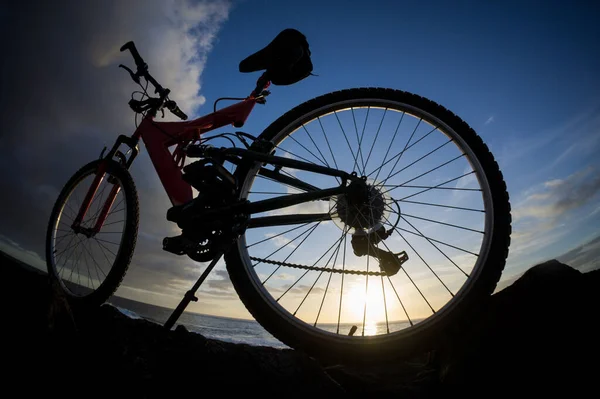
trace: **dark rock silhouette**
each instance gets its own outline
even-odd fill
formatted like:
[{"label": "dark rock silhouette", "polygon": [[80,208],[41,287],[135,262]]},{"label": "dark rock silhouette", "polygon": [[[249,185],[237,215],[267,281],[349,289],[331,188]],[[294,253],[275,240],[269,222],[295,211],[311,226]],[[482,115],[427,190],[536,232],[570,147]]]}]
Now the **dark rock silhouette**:
[{"label": "dark rock silhouette", "polygon": [[108,304],[93,313],[74,314],[58,290],[49,284],[47,276],[7,256],[0,254],[3,277],[0,281],[4,309],[2,355],[4,389],[17,388],[20,396],[36,393],[63,393],[90,397],[131,394],[135,397],[156,397],[179,393],[224,395],[243,394],[285,397],[360,396],[419,398],[455,395],[486,397],[511,394],[556,395],[560,390],[574,398],[594,391],[599,351],[597,318],[599,306],[600,270],[583,274],[572,268],[554,260],[531,268],[511,286],[493,295],[480,315],[435,351],[391,365],[361,369],[341,365],[324,367],[315,360],[297,351],[228,343],[209,339],[180,327],[170,333],[157,324],[141,319],[130,319]]}]

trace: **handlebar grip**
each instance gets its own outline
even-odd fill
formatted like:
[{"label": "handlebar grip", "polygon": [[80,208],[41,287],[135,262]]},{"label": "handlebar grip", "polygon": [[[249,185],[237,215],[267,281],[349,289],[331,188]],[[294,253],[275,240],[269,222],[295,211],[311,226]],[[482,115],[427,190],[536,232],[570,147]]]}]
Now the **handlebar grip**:
[{"label": "handlebar grip", "polygon": [[146,64],[138,52],[133,41],[130,41],[126,43],[120,48],[121,53],[122,52],[126,50],[130,50],[135,62],[138,69],[144,69],[146,68]]},{"label": "handlebar grip", "polygon": [[189,118],[188,117],[174,102],[170,104],[168,104],[168,109],[176,116],[183,120],[187,120]]},{"label": "handlebar grip", "polygon": [[178,117],[182,120],[187,120],[188,118],[188,117],[184,112],[179,109],[179,107],[176,107],[173,111],[172,109],[172,113]]}]

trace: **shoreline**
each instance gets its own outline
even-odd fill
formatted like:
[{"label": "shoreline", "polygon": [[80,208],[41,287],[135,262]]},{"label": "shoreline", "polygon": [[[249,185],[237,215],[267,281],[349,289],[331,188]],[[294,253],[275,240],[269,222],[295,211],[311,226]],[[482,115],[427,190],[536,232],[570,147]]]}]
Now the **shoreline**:
[{"label": "shoreline", "polygon": [[130,319],[111,305],[90,313],[75,315],[53,294],[46,275],[0,254],[3,274],[0,290],[5,306],[2,347],[7,382],[24,393],[63,392],[55,383],[66,375],[70,376],[71,388],[86,392],[93,386],[92,397],[126,393],[140,398],[190,393],[189,382],[201,380],[202,389],[232,395],[253,393],[270,396],[304,397],[308,396],[363,397],[393,396],[412,398],[423,398],[460,395],[484,397],[525,393],[539,396],[563,393],[573,397],[595,391],[600,329],[595,317],[600,307],[600,270],[582,273],[557,261],[549,261],[531,268],[513,284],[492,296],[485,312],[457,337],[434,351],[387,365],[364,367],[323,364],[295,350],[250,345],[210,339],[181,327],[169,331],[145,319]]}]

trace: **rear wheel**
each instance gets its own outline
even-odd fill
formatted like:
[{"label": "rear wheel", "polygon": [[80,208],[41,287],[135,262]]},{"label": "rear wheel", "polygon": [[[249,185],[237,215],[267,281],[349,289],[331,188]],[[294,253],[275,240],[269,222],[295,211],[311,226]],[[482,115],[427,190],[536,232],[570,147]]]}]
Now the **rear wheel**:
[{"label": "rear wheel", "polygon": [[[62,190],[54,206],[48,226],[46,244],[46,258],[49,275],[59,282],[70,303],[76,306],[100,306],[116,291],[124,276],[132,257],[136,242],[139,218],[139,206],[135,185],[128,171],[115,161],[97,160],[84,166],[71,177]],[[81,229],[74,229],[72,225],[77,215],[102,162],[107,162],[104,176],[81,223]],[[92,232],[113,188],[118,190],[106,218],[99,231]]]},{"label": "rear wheel", "polygon": [[[502,174],[487,146],[465,122],[438,104],[413,94],[395,90],[362,88],[330,93],[307,102],[286,113],[266,129],[259,137],[272,143],[278,155],[326,166],[363,176],[369,199],[357,205],[356,200],[341,195],[251,217],[308,214],[325,216],[293,225],[271,225],[248,229],[226,255],[227,266],[233,283],[246,307],[263,326],[284,343],[319,358],[356,362],[388,360],[431,348],[455,323],[458,315],[466,315],[493,292],[504,266],[510,240],[511,222],[509,200]],[[289,184],[256,163],[239,167],[236,173],[241,185],[240,197],[253,201],[291,193],[334,187],[341,183],[336,178],[284,167],[277,173],[309,184]],[[397,254],[404,250],[409,258],[395,275],[373,256],[357,256],[352,246],[353,234],[369,238],[382,227],[391,234],[376,246],[384,252]]]}]

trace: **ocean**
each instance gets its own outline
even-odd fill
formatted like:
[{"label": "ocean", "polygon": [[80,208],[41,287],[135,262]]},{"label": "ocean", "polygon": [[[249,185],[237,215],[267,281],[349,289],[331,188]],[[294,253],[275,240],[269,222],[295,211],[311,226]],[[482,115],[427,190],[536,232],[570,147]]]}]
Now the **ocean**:
[{"label": "ocean", "polygon": [[[256,321],[184,312],[179,319],[176,324],[182,324],[190,331],[198,333],[208,338],[235,343],[242,343],[257,346],[265,346],[277,348],[290,348],[278,340],[266,330]],[[112,297],[108,302],[122,313],[131,318],[142,318],[163,325],[170,316],[173,310],[166,308],[118,297]],[[372,335],[385,334],[387,327],[386,322],[371,323],[365,324],[365,335]],[[404,321],[389,322],[390,331],[397,331],[407,327],[408,323]],[[352,329],[352,324],[340,324],[340,333],[346,334]],[[336,332],[337,324],[324,324],[319,326],[332,332]],[[361,335],[361,328],[357,328],[356,335]]]},{"label": "ocean", "polygon": [[[277,348],[290,348],[274,337],[268,332],[256,321],[215,316],[184,312],[175,325],[182,324],[190,331],[198,333],[208,338],[229,342],[249,344],[255,346],[267,346]],[[129,318],[142,318],[163,325],[170,316],[173,310],[119,297],[113,297],[107,302]]]}]

